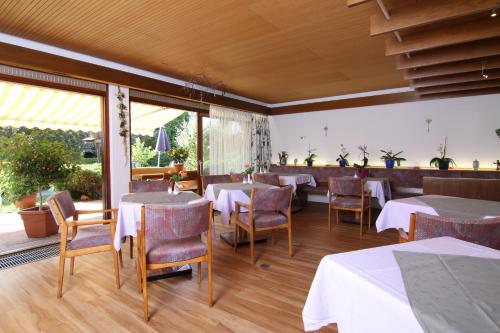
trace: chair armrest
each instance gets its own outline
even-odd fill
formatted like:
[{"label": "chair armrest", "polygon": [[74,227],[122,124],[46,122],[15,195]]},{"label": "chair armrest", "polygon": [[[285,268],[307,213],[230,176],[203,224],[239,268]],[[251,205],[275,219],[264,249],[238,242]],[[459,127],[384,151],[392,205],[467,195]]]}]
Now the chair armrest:
[{"label": "chair armrest", "polygon": [[104,209],[86,210],[76,210],[76,213],[79,215],[87,214],[100,213],[100,212],[104,213],[108,212],[112,212],[116,214],[118,210],[117,208],[113,208],[111,209]]},{"label": "chair armrest", "polygon": [[243,203],[238,201],[236,201],[235,204],[236,211],[238,212],[241,210],[238,208],[243,207],[249,209],[250,209],[250,205],[248,204]]},{"label": "chair armrest", "polygon": [[67,225],[72,227],[77,226],[94,225],[107,223],[116,224],[116,220],[112,219],[102,219],[104,220],[100,220],[82,221],[69,221],[68,220]]}]

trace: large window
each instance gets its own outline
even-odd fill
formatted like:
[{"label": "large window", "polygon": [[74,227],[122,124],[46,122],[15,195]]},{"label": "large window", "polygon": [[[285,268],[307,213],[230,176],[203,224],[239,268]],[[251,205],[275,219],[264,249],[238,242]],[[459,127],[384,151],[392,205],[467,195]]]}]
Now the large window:
[{"label": "large window", "polygon": [[[197,113],[174,108],[136,102],[132,101],[130,105],[131,143],[132,179],[138,179],[148,174],[153,178],[160,177],[162,171],[154,168],[162,167],[172,167],[177,161],[170,155],[174,151],[184,150],[187,154],[186,161],[181,161],[184,165],[184,169],[189,171],[198,169],[197,143]],[[164,138],[159,136],[160,130],[164,130]],[[166,141],[166,143],[158,144],[159,141]]]}]

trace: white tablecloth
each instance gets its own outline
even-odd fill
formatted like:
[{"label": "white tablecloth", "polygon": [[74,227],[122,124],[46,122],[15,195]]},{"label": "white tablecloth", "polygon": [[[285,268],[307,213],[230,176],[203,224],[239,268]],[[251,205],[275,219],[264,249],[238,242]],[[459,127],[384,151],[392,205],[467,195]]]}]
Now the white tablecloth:
[{"label": "white tablecloth", "polygon": [[[403,228],[407,233],[409,230],[410,213],[420,212],[432,215],[438,215],[436,211],[432,207],[417,199],[418,197],[407,198],[394,200],[389,201],[383,208],[376,221],[377,232],[380,232],[387,229],[394,228]],[[440,197],[437,195],[429,195],[429,197]]]},{"label": "white tablecloth", "polygon": [[304,184],[314,187],[318,186],[317,185],[315,181],[313,176],[309,174],[279,174],[279,181],[281,186],[293,185],[293,191],[295,192],[297,188],[297,185]]},{"label": "white tablecloth", "polygon": [[374,248],[325,256],[320,263],[313,281],[302,313],[305,331],[316,330],[331,323],[337,323],[339,332],[346,333],[382,332],[387,333],[400,333],[423,332],[410,307],[399,267],[392,253],[393,250],[483,257],[500,258],[500,252],[489,248],[448,237],[442,237],[419,241]]},{"label": "white tablecloth", "polygon": [[[141,218],[141,206],[149,202],[141,202],[137,200],[139,202],[126,202],[120,201],[118,209],[118,213],[116,229],[113,245],[118,252],[121,248],[122,238],[128,236],[137,237],[137,229],[140,228]],[[189,199],[185,203],[197,201],[202,198],[195,193],[188,191],[185,192],[181,192],[178,196],[185,196]],[[148,192],[145,194],[152,194],[156,196],[159,193],[164,196],[167,196],[166,192],[155,192],[153,193]],[[160,204],[168,204],[171,202],[167,199]],[[137,194],[142,196],[146,193],[137,193]],[[129,196],[128,192],[122,196]],[[197,196],[200,199],[196,199]]]}]

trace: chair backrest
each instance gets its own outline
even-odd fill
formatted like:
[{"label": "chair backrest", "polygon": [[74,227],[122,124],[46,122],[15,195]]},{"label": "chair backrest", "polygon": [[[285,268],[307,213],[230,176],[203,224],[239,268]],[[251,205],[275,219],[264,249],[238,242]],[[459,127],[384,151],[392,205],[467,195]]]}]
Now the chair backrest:
[{"label": "chair backrest", "polygon": [[68,190],[51,195],[47,200],[47,202],[55,221],[58,225],[60,224],[64,224],[69,217],[73,217],[76,213],[76,209],[73,201]]},{"label": "chair backrest", "polygon": [[164,180],[152,180],[148,181],[133,181],[129,182],[129,193],[148,192],[159,192],[168,191],[169,184],[168,181]]},{"label": "chair backrest", "polygon": [[198,236],[207,231],[210,231],[211,225],[211,210],[212,205],[210,201],[206,200],[201,200],[197,202],[183,205],[145,205],[143,209],[143,217],[141,220],[141,230],[143,230],[146,243],[151,242],[154,244],[162,240],[169,240],[180,239]]},{"label": "chair backrest", "polygon": [[448,236],[500,250],[500,217],[485,219],[480,218],[476,219],[456,218],[440,216],[436,216],[423,213],[415,213],[413,218],[410,221],[410,227],[409,240],[419,240],[438,237]]},{"label": "chair backrest", "polygon": [[353,178],[347,177],[328,177],[328,187],[330,195],[358,196],[362,196],[363,192],[363,188],[364,184],[362,179]]},{"label": "chair backrest", "polygon": [[256,188],[252,190],[251,195],[251,202],[250,204],[253,211],[276,211],[288,216],[290,212],[292,196],[293,192],[293,186],[289,185],[288,186],[265,189],[260,189]]},{"label": "chair backrest", "polygon": [[244,178],[245,178],[246,174],[242,173],[237,173],[231,172],[230,174],[231,182],[235,183],[242,182],[243,182]]},{"label": "chair backrest", "polygon": [[231,179],[230,175],[225,174],[223,175],[203,175],[202,178],[202,185],[204,192],[209,184],[227,183],[231,183]]},{"label": "chair backrest", "polygon": [[276,186],[280,186],[279,180],[279,176],[277,174],[273,173],[254,173],[253,176],[254,181],[257,182],[271,185]]}]

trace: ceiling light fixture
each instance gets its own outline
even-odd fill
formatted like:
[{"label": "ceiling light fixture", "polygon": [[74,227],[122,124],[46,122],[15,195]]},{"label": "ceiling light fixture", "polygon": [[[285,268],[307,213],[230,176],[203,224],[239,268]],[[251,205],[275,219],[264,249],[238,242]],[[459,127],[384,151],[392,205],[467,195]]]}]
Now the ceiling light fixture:
[{"label": "ceiling light fixture", "polygon": [[488,79],[489,76],[485,73],[486,67],[484,62],[482,65],[481,75],[482,79]]},{"label": "ceiling light fixture", "polygon": [[492,18],[497,16],[496,10],[494,9],[492,9],[492,11],[490,15],[491,18],[492,16]]}]

